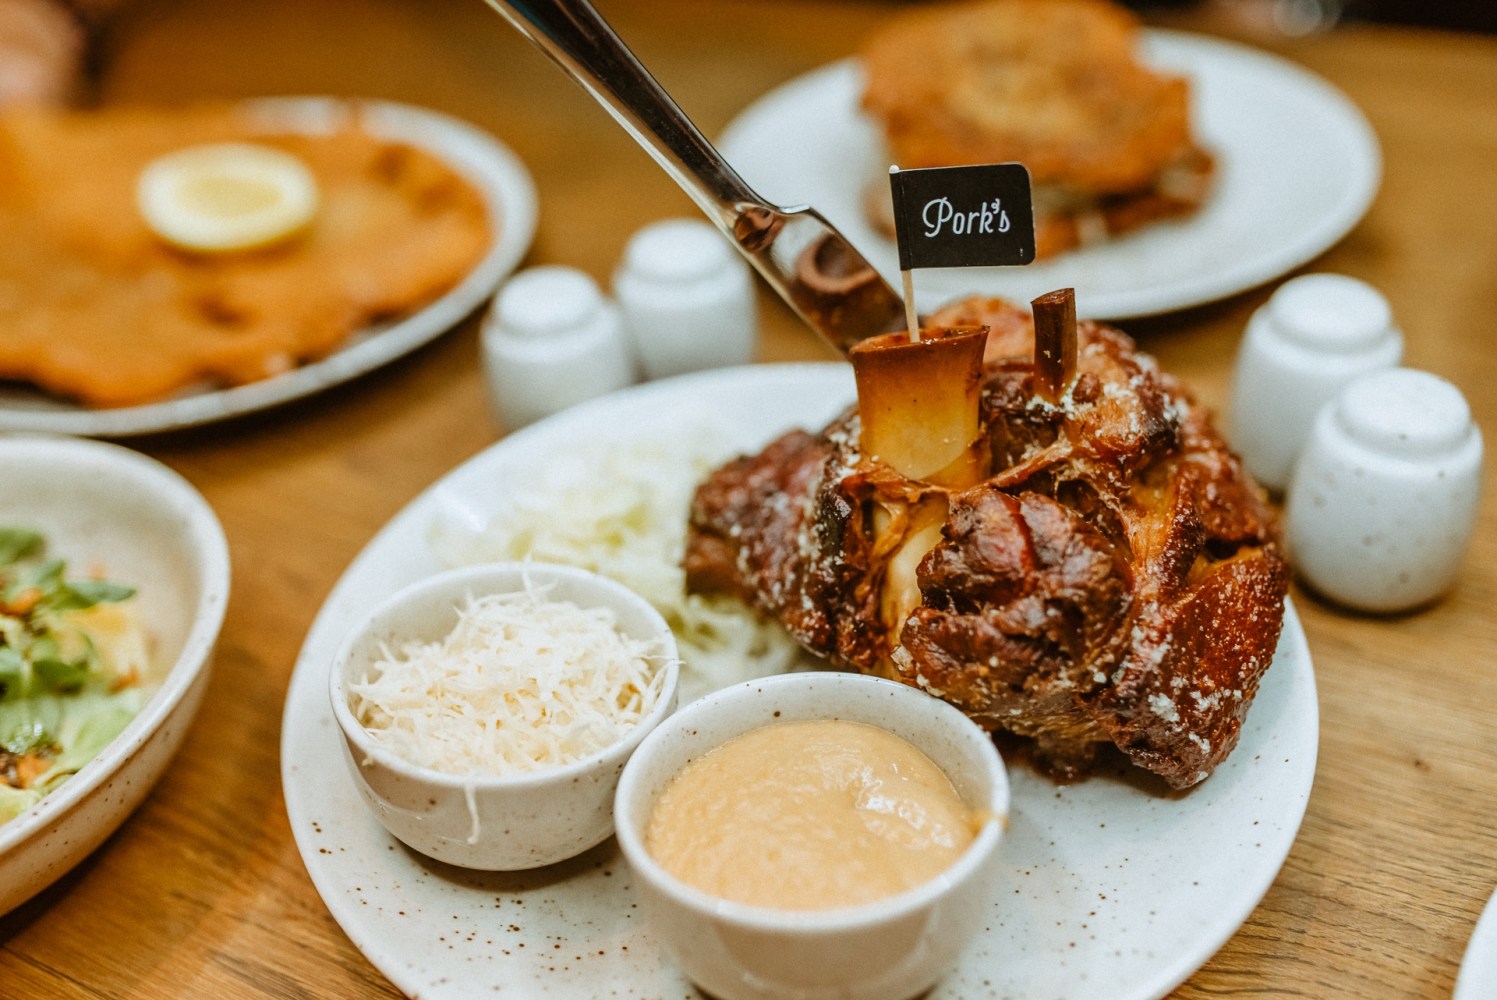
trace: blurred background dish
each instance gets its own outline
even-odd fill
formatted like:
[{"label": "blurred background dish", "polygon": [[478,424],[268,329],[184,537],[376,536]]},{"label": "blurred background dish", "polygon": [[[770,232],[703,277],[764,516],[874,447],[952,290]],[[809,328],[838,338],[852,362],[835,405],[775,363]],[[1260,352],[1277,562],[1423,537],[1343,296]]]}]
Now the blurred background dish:
[{"label": "blurred background dish", "polygon": [[409,315],[363,330],[323,359],[245,385],[189,391],[161,401],[108,409],[85,408],[13,382],[0,382],[0,429],[120,437],[194,426],[271,407],[352,379],[403,356],[447,331],[485,302],[501,280],[519,264],[534,237],[537,215],[536,190],[525,166],[504,144],[482,130],[448,115],[416,106],[384,101],[356,101],[324,97],[257,98],[248,107],[269,131],[328,133],[355,111],[371,132],[382,138],[408,143],[435,155],[475,185],[486,200],[494,238],[486,253],[456,286]]},{"label": "blurred background dish", "polygon": [[156,689],[135,717],[102,751],[54,790],[0,828],[0,914],[12,909],[67,872],[103,842],[142,801],[165,771],[189,727],[207,685],[210,659],[225,613],[230,587],[228,550],[222,528],[208,503],[187,481],[154,460],[114,444],[29,435],[0,435],[0,511],[7,527],[29,527],[46,535],[50,552],[79,573],[101,567],[111,580],[135,587],[140,623],[148,638]]},{"label": "blurred background dish", "polygon": [[[976,290],[1027,301],[1056,287],[1075,286],[1080,316],[1117,320],[1181,310],[1250,289],[1306,263],[1340,240],[1369,209],[1381,177],[1381,155],[1376,137],[1361,111],[1329,83],[1284,59],[1240,45],[1196,35],[1155,29],[1144,32],[1144,63],[1187,76],[1192,85],[1194,130],[1217,160],[1215,188],[1203,207],[1188,219],[1156,223],[1143,230],[1024,267],[921,270],[914,281],[918,307],[924,312]],[[789,204],[812,203],[850,238],[889,280],[899,280],[895,245],[867,222],[861,201],[865,178],[888,167],[875,162],[878,139],[872,123],[858,110],[863,78],[855,60],[825,66],[774,89],[741,112],[724,131],[718,147],[763,196]]]},{"label": "blurred background dish", "polygon": [[1031,187],[1036,261],[1097,244],[1165,219],[1184,219],[1196,212],[1211,192],[1216,156],[1194,133],[1192,84],[1188,76],[1160,70],[1143,60],[1140,19],[1111,0],[960,0],[912,7],[894,17],[864,42],[856,56],[864,81],[860,107],[882,141],[865,196],[865,208],[881,232],[894,237],[890,183],[879,168],[896,163],[901,170],[1012,162],[1026,167]]}]

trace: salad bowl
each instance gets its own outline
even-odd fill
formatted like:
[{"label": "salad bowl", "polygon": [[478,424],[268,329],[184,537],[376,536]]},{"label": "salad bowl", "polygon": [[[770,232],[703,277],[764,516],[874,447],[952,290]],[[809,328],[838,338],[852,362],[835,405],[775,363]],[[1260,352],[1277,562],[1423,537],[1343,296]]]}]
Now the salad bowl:
[{"label": "salad bowl", "polygon": [[149,654],[142,686],[147,694],[137,713],[106,745],[55,788],[0,825],[0,914],[6,913],[41,891],[88,856],[140,805],[175,755],[199,706],[208,679],[211,655],[225,614],[229,590],[229,555],[222,527],[210,506],[191,484],[161,463],[122,446],[81,439],[35,435],[0,435],[0,528],[33,530],[45,538],[48,556],[65,560],[69,575],[103,571],[109,580],[134,588],[139,623],[148,641]]}]

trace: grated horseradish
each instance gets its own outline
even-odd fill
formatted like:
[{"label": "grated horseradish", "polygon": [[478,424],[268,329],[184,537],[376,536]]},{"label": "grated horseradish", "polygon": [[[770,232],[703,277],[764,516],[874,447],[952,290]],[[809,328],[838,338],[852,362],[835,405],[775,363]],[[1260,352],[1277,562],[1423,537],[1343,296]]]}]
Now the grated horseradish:
[{"label": "grated horseradish", "polygon": [[548,599],[543,588],[528,585],[520,592],[469,597],[452,632],[436,642],[413,641],[381,649],[381,655],[350,688],[352,712],[378,744],[412,763],[455,775],[497,775],[527,772],[574,763],[617,742],[652,710],[662,692],[666,662],[659,643],[634,640],[619,631],[613,610]]},{"label": "grated horseradish", "polygon": [[676,435],[664,442],[650,437],[554,454],[543,468],[523,477],[525,489],[510,496],[482,531],[472,532],[440,519],[433,527],[432,544],[443,560],[452,565],[527,559],[575,566],[605,575],[639,593],[659,611],[675,633],[681,656],[680,699],[683,704],[728,684],[793,669],[799,647],[778,624],[760,619],[734,599],[720,595],[687,594],[681,563],[689,506],[697,484],[717,465],[738,450],[724,437],[700,428],[694,434]]}]

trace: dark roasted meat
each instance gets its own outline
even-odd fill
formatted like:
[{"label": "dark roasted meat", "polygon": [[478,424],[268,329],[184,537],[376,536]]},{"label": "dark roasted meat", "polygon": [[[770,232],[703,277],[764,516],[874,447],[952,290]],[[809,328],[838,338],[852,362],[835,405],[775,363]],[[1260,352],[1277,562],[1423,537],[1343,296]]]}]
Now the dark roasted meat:
[{"label": "dark roasted meat", "polygon": [[974,298],[931,316],[932,326],[989,326],[980,418],[993,472],[975,486],[948,491],[939,539],[917,564],[918,604],[891,622],[883,595],[889,560],[889,517],[941,488],[910,480],[859,454],[859,416],[854,408],[817,434],[798,430],[718,470],[698,489],[691,514],[686,564],[690,589],[729,593],[778,620],[808,649],[838,667],[894,677],[951,701],[984,726],[1028,737],[1040,761],[1060,777],[1083,773],[1100,747],[1113,743],[1135,763],[1182,789],[1203,780],[1229,754],[1278,641],[1288,577],[1272,512],[1197,403],[1121,332],[1093,323],[1080,323],[1075,378],[1059,401],[1048,404],[1033,387],[1033,333],[1028,314],[1001,300]]}]

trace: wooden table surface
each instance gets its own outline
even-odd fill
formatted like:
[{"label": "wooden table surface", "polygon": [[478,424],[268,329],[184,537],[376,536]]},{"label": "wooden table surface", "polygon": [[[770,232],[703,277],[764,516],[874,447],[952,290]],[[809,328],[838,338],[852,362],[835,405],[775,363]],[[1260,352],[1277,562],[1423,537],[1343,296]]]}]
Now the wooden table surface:
[{"label": "wooden table surface", "polygon": [[[140,810],[96,854],[53,887],[0,920],[0,998],[385,997],[396,993],[352,945],[321,903],[297,853],[283,803],[278,750],[283,700],[301,641],[332,584],[377,529],[428,484],[500,437],[481,384],[472,320],[406,360],[314,398],[223,425],[129,443],[185,474],[216,508],[228,535],[234,567],[232,599],[206,700],[177,761]],[[1474,546],[1455,592],[1419,614],[1381,618],[1350,616],[1296,589],[1320,688],[1321,736],[1318,775],[1300,835],[1277,880],[1245,925],[1176,995],[1182,997],[1448,997],[1472,926],[1497,881],[1497,753],[1491,714],[1497,707],[1497,515],[1489,460],[1485,502]],[[606,115],[478,0],[178,1],[140,4],[122,12],[103,89],[104,101],[172,101],[195,96],[325,93],[393,98],[439,108],[493,130],[528,162],[540,190],[541,228],[527,262],[575,264],[605,282],[630,232],[646,222],[695,209]],[[1407,336],[1406,363],[1451,378],[1467,395],[1479,424],[1497,430],[1493,308],[1497,303],[1497,39],[1354,25],[1273,47],[1341,87],[1369,116],[1386,154],[1383,186],[1366,220],[1309,268],[1364,277],[1385,292]],[[892,5],[831,0],[602,0],[599,6],[710,135],[767,88],[849,52]],[[1152,352],[1219,408],[1240,332],[1269,287],[1186,313],[1124,325]],[[762,360],[825,359],[830,354],[776,302],[762,299]]]}]

